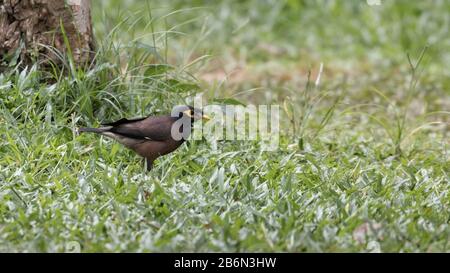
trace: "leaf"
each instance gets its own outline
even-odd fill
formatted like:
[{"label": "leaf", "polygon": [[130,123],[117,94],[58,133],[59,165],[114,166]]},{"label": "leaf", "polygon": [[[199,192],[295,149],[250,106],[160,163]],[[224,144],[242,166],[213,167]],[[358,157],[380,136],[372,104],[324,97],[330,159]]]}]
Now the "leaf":
[{"label": "leaf", "polygon": [[289,97],[286,97],[286,98],[283,103],[283,108],[286,114],[290,120],[292,120],[294,115],[294,111],[291,100]]},{"label": "leaf", "polygon": [[196,84],[194,83],[182,82],[176,79],[168,79],[166,82],[165,80],[162,84],[165,86],[161,86],[169,89],[169,91],[181,93],[183,93],[191,91],[197,91],[201,88]]},{"label": "leaf", "polygon": [[155,56],[158,60],[159,61],[163,62],[164,60],[160,54],[158,53],[157,48],[158,47],[153,46],[140,42],[135,42],[135,47],[143,49],[149,53]]},{"label": "leaf", "polygon": [[104,70],[111,69],[116,67],[116,65],[109,63],[104,63],[97,66],[93,69],[89,71],[88,72],[86,75],[87,78],[95,77],[97,74],[98,73]]},{"label": "leaf", "polygon": [[[160,76],[173,69],[173,67],[169,65],[165,64],[150,64],[144,73],[145,76],[147,77]],[[144,81],[145,83],[145,80],[150,80],[146,78]]]}]

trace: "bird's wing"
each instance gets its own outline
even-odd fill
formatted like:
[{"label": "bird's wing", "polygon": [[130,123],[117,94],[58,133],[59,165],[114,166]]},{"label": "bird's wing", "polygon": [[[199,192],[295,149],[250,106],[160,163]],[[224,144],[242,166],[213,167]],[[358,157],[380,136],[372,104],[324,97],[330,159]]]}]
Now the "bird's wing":
[{"label": "bird's wing", "polygon": [[137,118],[130,119],[122,118],[122,119],[112,122],[106,123],[102,123],[102,125],[111,126],[117,126],[123,124],[129,123],[137,121],[140,121],[145,119],[148,117],[141,117]]},{"label": "bird's wing", "polygon": [[171,136],[171,129],[175,119],[169,116],[157,116],[155,117],[150,117],[142,119],[132,120],[120,120],[114,123],[113,127],[110,131],[127,137],[139,139],[144,139],[160,141],[168,140]]}]

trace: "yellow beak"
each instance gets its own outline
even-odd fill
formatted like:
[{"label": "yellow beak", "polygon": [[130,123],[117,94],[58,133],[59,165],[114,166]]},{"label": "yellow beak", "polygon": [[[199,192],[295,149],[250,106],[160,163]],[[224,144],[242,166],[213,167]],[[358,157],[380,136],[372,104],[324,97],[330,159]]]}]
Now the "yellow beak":
[{"label": "yellow beak", "polygon": [[[201,118],[206,121],[211,120],[211,117],[207,116],[208,115],[203,114]],[[191,110],[187,110],[183,112],[186,116],[191,117],[192,117]]]}]

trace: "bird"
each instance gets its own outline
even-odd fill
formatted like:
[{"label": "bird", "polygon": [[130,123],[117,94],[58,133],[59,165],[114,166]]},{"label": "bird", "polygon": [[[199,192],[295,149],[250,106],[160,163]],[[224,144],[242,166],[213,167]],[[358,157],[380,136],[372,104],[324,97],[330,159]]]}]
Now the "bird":
[{"label": "bird", "polygon": [[[154,161],[161,156],[166,155],[174,151],[183,144],[183,143],[190,134],[194,121],[203,120],[207,121],[211,118],[204,114],[202,110],[186,105],[180,105],[173,108],[171,115],[151,116],[131,119],[123,118],[116,121],[102,124],[102,127],[96,128],[82,127],[78,128],[78,133],[86,132],[99,134],[115,140],[132,150],[145,159],[147,172],[153,169]],[[174,125],[179,126],[173,130]]]}]

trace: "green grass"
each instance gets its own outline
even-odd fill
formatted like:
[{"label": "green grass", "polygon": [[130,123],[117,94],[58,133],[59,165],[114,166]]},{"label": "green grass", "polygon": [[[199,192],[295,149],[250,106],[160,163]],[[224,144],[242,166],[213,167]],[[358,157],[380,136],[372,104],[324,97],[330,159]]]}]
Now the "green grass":
[{"label": "green grass", "polygon": [[[450,94],[448,17],[449,2],[382,1],[381,7],[370,7],[363,1],[249,1],[191,1],[169,1],[159,6],[151,1],[93,1],[93,22],[99,47],[95,64],[86,69],[75,69],[68,60],[62,70],[44,71],[35,66],[21,71],[13,68],[0,76],[0,251],[52,252],[71,251],[70,242],[79,242],[82,252],[227,251],[352,252],[356,251],[411,252],[448,252],[450,248],[449,125]],[[232,98],[244,103],[279,104],[282,111],[280,146],[276,152],[262,152],[258,142],[222,141],[215,146],[207,141],[190,141],[171,155],[159,159],[152,173],[144,173],[142,163],[138,157],[115,142],[92,135],[76,135],[76,126],[96,126],[102,121],[158,113],[168,113],[174,104],[191,102],[191,97],[202,92],[209,101]],[[325,63],[320,84],[314,85],[321,63]]]}]

